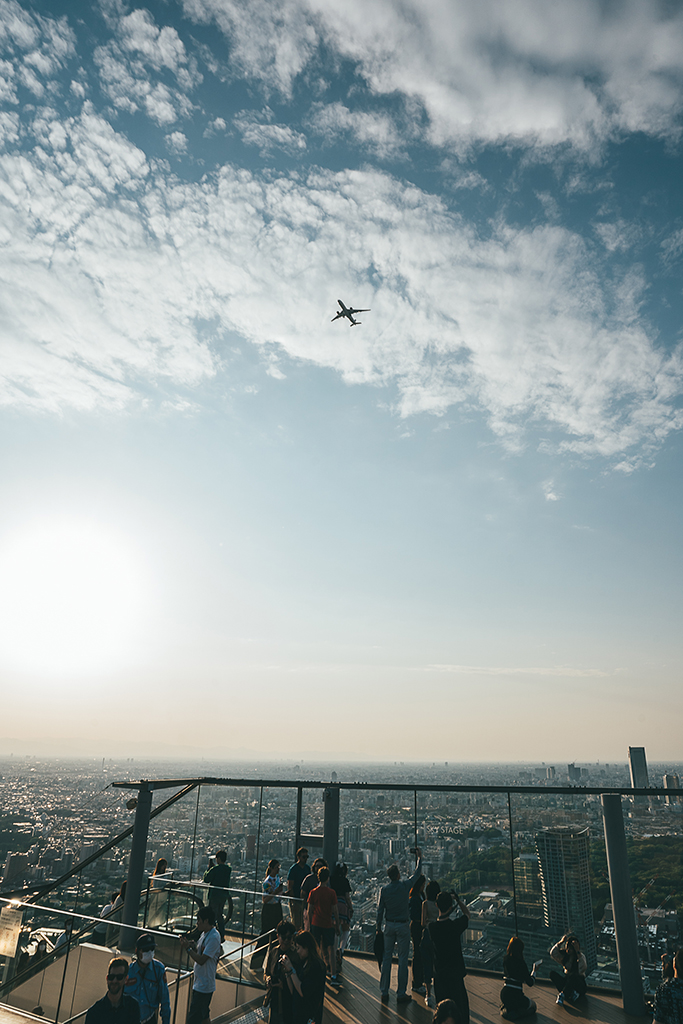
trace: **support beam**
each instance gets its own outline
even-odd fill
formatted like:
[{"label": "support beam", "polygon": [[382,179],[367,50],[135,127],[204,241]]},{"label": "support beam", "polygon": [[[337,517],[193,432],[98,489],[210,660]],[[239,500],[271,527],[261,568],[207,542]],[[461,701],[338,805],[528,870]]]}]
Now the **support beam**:
[{"label": "support beam", "polygon": [[337,862],[339,850],[340,793],[339,786],[329,786],[323,791],[324,811],[323,846],[323,857],[331,868]]},{"label": "support beam", "polygon": [[621,799],[621,795],[603,794],[601,798],[603,812],[605,840],[610,887],[624,1013],[634,1016],[644,1015],[645,1009],[634,911],[627,854]]},{"label": "support beam", "polygon": [[152,798],[152,789],[148,782],[142,782],[138,791],[126,890],[119,940],[120,949],[129,951],[135,949],[135,943],[146,853]]}]

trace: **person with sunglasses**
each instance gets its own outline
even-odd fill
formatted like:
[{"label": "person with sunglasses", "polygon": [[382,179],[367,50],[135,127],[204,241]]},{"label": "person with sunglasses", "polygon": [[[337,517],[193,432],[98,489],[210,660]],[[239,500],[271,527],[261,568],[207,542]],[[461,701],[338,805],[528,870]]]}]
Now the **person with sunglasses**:
[{"label": "person with sunglasses", "polygon": [[116,957],[109,962],[107,977],[107,992],[104,997],[92,1005],[87,1012],[85,1020],[87,1024],[140,1024],[140,1010],[138,1002],[131,996],[124,993],[127,980],[129,966],[127,960],[121,957]]}]

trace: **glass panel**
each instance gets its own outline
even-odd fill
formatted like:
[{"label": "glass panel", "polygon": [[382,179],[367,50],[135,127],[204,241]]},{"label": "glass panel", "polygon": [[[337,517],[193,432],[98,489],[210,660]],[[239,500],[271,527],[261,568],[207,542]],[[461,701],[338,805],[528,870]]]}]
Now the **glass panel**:
[{"label": "glass panel", "polygon": [[353,909],[350,925],[348,948],[372,953],[374,941],[379,890],[386,881],[386,867],[393,862],[397,862],[404,877],[414,870],[415,860],[410,851],[415,841],[415,819],[414,794],[412,790],[354,790],[341,790],[340,797],[340,855],[348,867],[348,878],[352,888],[351,896]]},{"label": "glass panel", "polygon": [[272,859],[276,859],[281,863],[280,873],[284,886],[282,904],[284,918],[291,919],[289,901],[286,897],[288,872],[295,860],[296,836],[297,789],[271,787],[264,788],[260,848],[261,852],[258,888],[265,876],[268,862]]},{"label": "glass panel", "polygon": [[601,940],[602,922],[609,891],[600,796],[573,794],[511,794],[519,934],[525,943],[526,961],[542,960],[538,977],[548,977],[551,970],[562,971],[549,955],[550,948],[568,931],[577,935],[587,960],[589,984],[620,988],[615,953]]}]

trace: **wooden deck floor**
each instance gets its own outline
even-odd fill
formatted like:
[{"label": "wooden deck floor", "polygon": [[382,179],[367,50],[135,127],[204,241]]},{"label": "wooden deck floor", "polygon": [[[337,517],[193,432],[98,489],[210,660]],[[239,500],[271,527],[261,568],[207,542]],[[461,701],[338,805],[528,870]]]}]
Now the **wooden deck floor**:
[{"label": "wooden deck floor", "polygon": [[[396,966],[393,971],[389,1004],[381,1004],[378,969],[374,961],[348,958],[344,961],[343,986],[338,992],[327,990],[324,1024],[396,1024],[401,1021],[416,1024],[430,1024],[434,1012],[427,1008],[424,997],[415,996],[411,1003],[396,1007]],[[634,1024],[635,1019],[624,1014],[619,996],[589,994],[577,1007],[562,1007],[555,1004],[557,994],[554,988],[541,983],[529,991],[539,1007],[536,1016],[528,1019],[531,1024],[573,1024],[579,1020],[601,1024]],[[499,1009],[500,978],[469,974],[466,981],[469,996],[471,1024],[502,1024]]]}]

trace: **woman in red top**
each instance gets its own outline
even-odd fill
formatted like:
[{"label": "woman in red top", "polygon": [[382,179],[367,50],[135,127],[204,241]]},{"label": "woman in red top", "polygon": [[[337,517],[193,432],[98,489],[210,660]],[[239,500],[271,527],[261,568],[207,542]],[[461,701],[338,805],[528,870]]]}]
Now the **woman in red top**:
[{"label": "woman in red top", "polygon": [[311,933],[320,946],[329,971],[332,983],[337,985],[336,962],[334,951],[335,934],[339,934],[340,929],[337,896],[329,883],[330,874],[328,867],[321,867],[318,872],[319,885],[310,892],[308,899],[308,908]]}]

